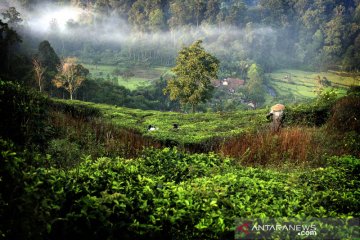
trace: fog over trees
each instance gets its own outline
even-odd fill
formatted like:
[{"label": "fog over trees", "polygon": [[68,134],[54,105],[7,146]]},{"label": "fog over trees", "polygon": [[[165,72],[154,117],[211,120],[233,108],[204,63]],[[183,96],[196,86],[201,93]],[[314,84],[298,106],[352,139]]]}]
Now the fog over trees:
[{"label": "fog over trees", "polygon": [[355,70],[359,64],[360,32],[359,27],[360,9],[358,0],[340,1],[250,0],[246,1],[236,0],[221,1],[217,0],[206,1],[200,0],[162,0],[147,1],[143,0],[131,1],[126,0],[60,1],[35,1],[25,0],[15,3],[10,1],[1,5],[2,9],[15,5],[23,18],[22,23],[16,13],[6,12],[2,17],[12,26],[28,26],[23,30],[39,39],[48,39],[60,55],[73,55],[89,62],[96,55],[101,55],[101,62],[115,64],[125,60],[130,61],[164,65],[173,65],[178,51],[183,45],[188,45],[198,39],[203,40],[205,48],[217,56],[222,64],[222,70],[229,73],[241,71],[239,66],[241,61],[254,61],[268,71],[281,67],[300,67],[314,70],[332,68],[338,68],[346,70]]},{"label": "fog over trees", "polygon": [[[174,67],[179,50],[201,39],[204,49],[220,61],[218,75],[219,80],[232,77],[246,80],[246,88],[239,92],[236,104],[246,101],[261,107],[265,100],[264,93],[268,90],[266,75],[278,69],[290,68],[311,71],[345,71],[351,74],[357,74],[360,64],[360,8],[359,0],[343,1],[317,0],[313,1],[277,0],[209,0],[154,0],[150,1],[140,0],[96,0],[46,1],[24,0],[20,1],[4,1],[0,3],[2,30],[1,59],[9,59],[1,67],[9,70],[12,63],[20,61],[24,72],[33,69],[31,62],[36,56],[45,69],[42,89],[57,97],[70,97],[67,93],[52,84],[61,58],[76,57],[80,63],[98,66],[114,66],[113,72],[99,76],[109,82],[105,84],[85,81],[73,97],[85,100],[132,106],[131,102],[136,102],[134,106],[141,108],[171,109],[169,99],[165,100],[161,90],[169,79],[169,75],[152,82],[152,86],[145,89],[139,88],[132,92],[132,97],[123,99],[131,93],[122,86],[117,86],[119,76],[126,81],[135,76],[133,69],[135,65],[144,70],[150,67]],[[95,97],[99,92],[105,91],[105,85],[114,84],[107,96]],[[18,80],[25,79],[29,81],[26,74],[14,70]],[[252,77],[253,70],[261,75]],[[15,52],[21,51],[21,60]],[[221,90],[214,95],[221,96]]]}]

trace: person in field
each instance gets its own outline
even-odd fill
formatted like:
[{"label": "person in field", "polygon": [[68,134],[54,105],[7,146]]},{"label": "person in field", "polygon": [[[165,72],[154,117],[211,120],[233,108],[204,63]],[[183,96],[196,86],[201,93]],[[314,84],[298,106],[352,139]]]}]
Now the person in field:
[{"label": "person in field", "polygon": [[285,115],[284,113],[285,107],[283,104],[277,104],[273,106],[272,106],[269,113],[266,116],[268,120],[272,120],[271,126],[271,130],[274,132],[278,132],[282,126]]}]

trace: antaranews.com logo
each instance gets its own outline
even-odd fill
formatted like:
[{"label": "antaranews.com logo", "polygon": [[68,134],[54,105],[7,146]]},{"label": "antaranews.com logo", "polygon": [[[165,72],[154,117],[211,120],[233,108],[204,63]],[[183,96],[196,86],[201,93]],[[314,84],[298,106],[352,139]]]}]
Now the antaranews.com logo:
[{"label": "antaranews.com logo", "polygon": [[274,219],[237,219],[235,231],[235,240],[242,239],[353,239],[359,237],[359,219],[353,218],[342,219],[336,218],[311,218],[301,219],[279,218]]}]

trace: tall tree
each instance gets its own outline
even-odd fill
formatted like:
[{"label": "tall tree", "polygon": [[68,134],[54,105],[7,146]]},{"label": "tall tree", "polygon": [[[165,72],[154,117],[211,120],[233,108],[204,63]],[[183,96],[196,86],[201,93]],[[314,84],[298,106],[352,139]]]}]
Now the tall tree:
[{"label": "tall tree", "polygon": [[20,16],[20,14],[16,9],[15,7],[10,7],[9,9],[2,13],[3,17],[4,20],[8,22],[6,23],[10,25],[8,26],[15,28],[19,26],[19,25],[23,20]]},{"label": "tall tree", "polygon": [[264,72],[262,68],[258,65],[254,63],[250,67],[248,71],[248,75],[249,81],[246,90],[246,94],[247,98],[253,102],[254,102],[255,106],[257,106],[263,102],[264,102],[265,98],[264,97],[264,85],[263,87],[264,79]]},{"label": "tall tree", "polygon": [[156,9],[152,11],[151,11],[149,15],[149,26],[150,30],[156,32],[156,31],[160,31],[165,29],[165,17],[163,11],[160,9]]},{"label": "tall tree", "polygon": [[325,26],[325,41],[324,39],[325,44],[323,48],[324,53],[327,55],[327,58],[331,63],[338,59],[343,52],[343,44],[342,44],[345,33],[344,21],[344,17],[343,14],[345,10],[345,6],[339,5],[341,6],[337,6],[334,10],[334,16]]},{"label": "tall tree", "polygon": [[35,78],[39,87],[39,91],[42,92],[42,88],[44,75],[46,68],[43,67],[41,63],[38,59],[34,58],[32,62],[33,62],[33,69],[35,74]]},{"label": "tall tree", "polygon": [[268,24],[278,26],[283,26],[288,24],[288,20],[287,18],[292,15],[286,13],[290,11],[290,7],[288,5],[288,1],[286,0],[261,0],[260,3],[262,10],[263,18],[262,16],[262,21]]},{"label": "tall tree", "polygon": [[146,1],[144,0],[137,0],[132,6],[130,11],[129,14],[129,22],[140,31],[146,31],[147,29],[147,17],[148,17],[146,13]]},{"label": "tall tree", "polygon": [[42,90],[51,92],[54,90],[53,86],[51,82],[57,72],[57,66],[59,66],[61,62],[58,56],[50,44],[47,40],[45,40],[40,43],[38,47],[38,51],[35,57],[41,66],[46,69],[43,77],[44,77],[42,85]]},{"label": "tall tree", "polygon": [[38,55],[37,57],[39,61],[42,65],[43,66],[47,68],[47,70],[56,72],[57,71],[57,67],[60,63],[60,60],[58,56],[55,51],[50,44],[49,41],[45,40],[40,43],[38,47]]},{"label": "tall tree", "polygon": [[189,24],[191,20],[192,13],[189,9],[189,5],[185,1],[181,0],[175,0],[170,3],[170,9],[171,17],[168,21],[169,27],[173,29]]},{"label": "tall tree", "polygon": [[85,68],[80,64],[77,63],[77,59],[75,58],[67,58],[62,61],[62,62],[58,67],[58,73],[53,80],[54,85],[58,88],[63,88],[67,91],[68,91],[70,95],[70,99],[72,100],[74,94],[79,88],[85,80],[87,75],[89,74],[89,70]]},{"label": "tall tree", "polygon": [[10,60],[11,56],[11,52],[10,50],[11,46],[18,42],[21,42],[21,39],[19,35],[13,29],[9,27],[7,23],[3,23],[0,18],[0,75],[8,71],[9,69]]},{"label": "tall tree", "polygon": [[179,100],[181,105],[184,106],[190,104],[194,113],[196,106],[201,102],[205,102],[212,97],[213,87],[210,80],[217,78],[217,74],[219,67],[219,60],[206,51],[201,45],[203,41],[199,40],[188,47],[183,47],[180,51],[176,60],[176,65],[172,70],[176,76],[175,78],[168,80],[166,89],[164,89],[164,93],[169,93],[171,100]]},{"label": "tall tree", "polygon": [[198,27],[200,23],[201,23],[205,9],[206,5],[206,1],[202,0],[190,0],[189,2],[189,6],[193,13],[194,17],[195,17],[194,22]]},{"label": "tall tree", "polygon": [[216,17],[220,10],[220,0],[208,0],[206,4],[206,10],[204,14],[204,21],[208,23],[213,24],[216,22]]}]

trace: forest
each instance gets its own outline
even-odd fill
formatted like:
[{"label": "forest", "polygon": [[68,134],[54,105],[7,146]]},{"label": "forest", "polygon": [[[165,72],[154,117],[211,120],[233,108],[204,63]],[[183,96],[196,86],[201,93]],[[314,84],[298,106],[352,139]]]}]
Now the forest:
[{"label": "forest", "polygon": [[[0,0],[0,239],[336,239],[359,239],[360,201],[360,0],[55,0]],[[270,107],[281,102],[284,106],[278,128],[274,128],[276,117]],[[264,231],[263,226],[276,226],[270,231]],[[291,230],[287,226],[299,226]]]}]

